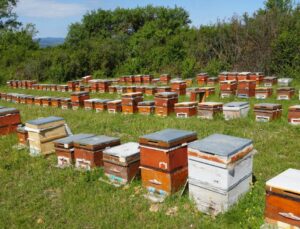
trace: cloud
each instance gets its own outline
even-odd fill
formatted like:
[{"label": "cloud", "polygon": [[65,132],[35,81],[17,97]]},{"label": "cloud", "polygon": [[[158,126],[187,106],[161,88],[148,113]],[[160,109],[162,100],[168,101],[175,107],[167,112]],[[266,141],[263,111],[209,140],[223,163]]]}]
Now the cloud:
[{"label": "cloud", "polygon": [[85,5],[77,3],[67,3],[59,2],[59,0],[20,0],[17,5],[16,12],[19,16],[35,18],[66,18],[70,17],[84,14],[88,9]]}]

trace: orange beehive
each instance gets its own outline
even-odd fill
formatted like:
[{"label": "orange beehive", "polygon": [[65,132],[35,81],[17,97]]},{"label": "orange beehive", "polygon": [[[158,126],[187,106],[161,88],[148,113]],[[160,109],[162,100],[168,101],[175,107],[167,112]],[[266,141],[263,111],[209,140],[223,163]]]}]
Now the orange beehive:
[{"label": "orange beehive", "polygon": [[175,106],[175,112],[176,116],[181,118],[185,118],[198,115],[197,114],[197,107],[198,103],[196,102],[184,102],[180,103],[176,103]]},{"label": "orange beehive", "polygon": [[199,73],[196,78],[197,78],[197,82],[199,86],[202,86],[207,84],[207,80],[209,76],[208,75],[207,73]]}]

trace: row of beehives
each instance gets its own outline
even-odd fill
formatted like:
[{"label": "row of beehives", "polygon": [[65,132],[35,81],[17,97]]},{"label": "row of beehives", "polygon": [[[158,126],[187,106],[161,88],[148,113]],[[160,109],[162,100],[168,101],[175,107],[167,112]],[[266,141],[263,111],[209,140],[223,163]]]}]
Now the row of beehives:
[{"label": "row of beehives", "polygon": [[[237,118],[242,118],[247,117],[250,109],[250,106],[248,102],[232,102],[225,104],[218,102],[203,102],[199,103],[195,102],[184,102],[178,103],[178,97],[176,93],[168,92],[156,94],[154,101],[143,101],[142,93],[135,93],[123,94],[122,100],[89,99],[88,94],[86,93],[79,92],[77,93],[73,93],[71,99],[66,99],[46,97],[37,97],[18,94],[7,94],[4,98],[2,93],[0,94],[2,99],[16,103],[33,104],[46,107],[50,106],[59,108],[68,109],[72,107],[75,110],[81,107],[87,110],[106,111],[113,113],[122,112],[126,114],[132,114],[137,113],[149,115],[154,113],[160,116],[167,116],[174,112],[177,117],[184,118],[195,116],[206,119],[212,119],[216,116],[224,115],[225,120],[229,120]],[[281,118],[282,112],[282,104],[263,103],[253,105],[256,121],[264,122],[271,121]],[[300,124],[300,105],[295,105],[290,107],[289,106],[288,119],[291,124],[298,125]]]},{"label": "row of beehives", "polygon": [[[87,170],[103,166],[105,174],[109,179],[111,183],[117,186],[126,184],[141,174],[142,185],[148,190],[150,198],[164,197],[178,191],[188,183],[190,199],[194,200],[199,211],[214,215],[225,212],[241,198],[251,188],[254,148],[251,140],[220,134],[211,135],[201,140],[197,140],[196,132],[171,129],[167,129],[141,136],[138,143],[132,142],[121,144],[119,138],[104,136],[96,136],[92,134],[82,134],[72,135],[65,138],[57,139],[58,133],[66,133],[63,129],[57,130],[65,124],[62,118],[54,117],[44,118],[27,122],[24,132],[19,132],[20,143],[26,143],[26,130],[29,130],[29,145],[33,139],[37,140],[39,136],[42,145],[46,142],[44,136],[53,139],[52,149],[56,151],[58,167],[62,168],[72,166],[80,169]],[[300,226],[299,218],[300,214],[300,170],[289,169],[266,183],[266,196],[265,219],[267,225],[284,226],[288,228],[295,226]],[[30,147],[32,153],[36,154],[36,143]],[[41,151],[41,153],[50,153],[50,151]],[[40,150],[49,150],[49,148],[44,148]]]}]

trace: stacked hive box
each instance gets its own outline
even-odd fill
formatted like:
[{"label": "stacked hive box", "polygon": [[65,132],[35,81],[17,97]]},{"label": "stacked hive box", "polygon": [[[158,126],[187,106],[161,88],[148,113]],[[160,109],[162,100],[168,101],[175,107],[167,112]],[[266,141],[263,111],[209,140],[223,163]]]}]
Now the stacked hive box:
[{"label": "stacked hive box", "polygon": [[264,76],[265,75],[261,72],[252,72],[251,74],[250,72],[249,79],[251,80],[255,80],[257,85],[259,85],[263,82]]},{"label": "stacked hive box", "polygon": [[137,84],[142,84],[143,83],[143,79],[142,75],[135,75],[134,78],[134,82]]},{"label": "stacked hive box", "polygon": [[134,76],[132,75],[128,75],[130,76],[126,76],[125,79],[125,83],[128,84],[133,84],[134,82]]},{"label": "stacked hive box", "polygon": [[61,98],[61,108],[65,110],[66,109],[71,109],[72,105],[71,99],[69,98]]},{"label": "stacked hive box", "polygon": [[249,80],[250,76],[251,73],[249,72],[240,72],[239,74],[238,72],[237,79],[238,81],[245,80]]},{"label": "stacked hive box", "polygon": [[204,89],[196,88],[194,89],[192,89],[189,93],[190,97],[190,101],[193,102],[204,102],[205,100],[206,95],[206,91]]},{"label": "stacked hive box", "polygon": [[255,91],[255,98],[258,99],[265,99],[270,97],[270,95],[271,97],[273,93],[273,89],[270,87],[258,87],[260,88],[256,88]]},{"label": "stacked hive box", "polygon": [[99,83],[99,92],[101,93],[105,93],[109,92],[109,87],[112,83],[112,81],[110,80],[100,80]]},{"label": "stacked hive box", "polygon": [[132,93],[136,92],[136,86],[127,86],[126,89],[127,94],[128,93]]},{"label": "stacked hive box", "polygon": [[238,72],[228,72],[227,75],[227,80],[233,80],[237,81],[238,80],[237,75],[238,77]]},{"label": "stacked hive box", "polygon": [[300,125],[300,105],[297,105],[289,107],[288,114],[288,119],[289,123],[293,124],[294,125]]},{"label": "stacked hive box", "polygon": [[56,108],[60,108],[61,106],[61,98],[52,98],[51,101],[51,106]]},{"label": "stacked hive box", "polygon": [[171,92],[172,88],[171,90],[171,87],[167,86],[159,86],[161,87],[157,87],[157,93],[166,92]]},{"label": "stacked hive box", "polygon": [[261,122],[267,122],[272,121],[281,117],[282,111],[282,105],[280,104],[262,103],[260,104],[255,104],[254,106],[254,110],[256,121]]},{"label": "stacked hive box", "polygon": [[0,110],[0,136],[3,135],[11,134],[12,133],[16,133],[17,128],[20,123],[21,123],[20,111],[14,108],[8,108],[2,107]]},{"label": "stacked hive box", "polygon": [[228,72],[221,72],[220,74],[219,72],[218,78],[219,82],[224,81],[226,81],[228,77]]},{"label": "stacked hive box", "polygon": [[117,86],[116,89],[118,94],[122,94],[127,92],[127,87],[123,86]]},{"label": "stacked hive box", "polygon": [[99,90],[99,85],[101,80],[90,80],[89,83],[91,87],[91,91],[94,93],[98,92]]},{"label": "stacked hive box", "polygon": [[160,80],[159,81],[163,84],[168,84],[170,82],[171,78],[172,77],[168,74],[163,74],[160,76]]},{"label": "stacked hive box", "polygon": [[27,122],[25,130],[28,131],[28,137],[30,149],[30,154],[34,156],[37,155],[44,154],[44,155],[52,153],[55,150],[53,141],[62,138],[66,137],[68,134],[65,125],[65,121],[63,118],[51,116],[51,117],[34,120]]},{"label": "stacked hive box", "polygon": [[153,95],[157,92],[157,88],[153,86],[149,86],[145,88],[145,94],[148,95]]},{"label": "stacked hive box", "polygon": [[84,100],[84,106],[85,110],[95,110],[96,104],[99,100],[100,99],[86,99],[88,100]]},{"label": "stacked hive box", "polygon": [[110,137],[102,135],[101,135],[74,141],[74,152],[75,166],[82,169],[89,170],[95,167],[103,166],[103,152],[106,148],[115,146],[120,144],[120,139],[118,138]]},{"label": "stacked hive box", "polygon": [[19,125],[18,125],[17,129],[17,133],[19,145],[23,146],[27,146],[28,142],[28,131],[26,131],[25,127],[26,126],[21,124]]},{"label": "stacked hive box", "polygon": [[247,98],[254,97],[255,95],[256,81],[252,80],[240,80],[238,83],[237,96],[240,98]]},{"label": "stacked hive box", "polygon": [[84,106],[84,101],[90,99],[89,93],[87,92],[75,92],[71,94],[72,109],[75,110],[77,110],[79,108],[83,108]]},{"label": "stacked hive box", "polygon": [[250,109],[250,106],[248,102],[229,102],[231,103],[224,104],[223,108],[223,112],[225,120],[229,120],[238,118],[242,118],[247,117],[248,113]]},{"label": "stacked hive box", "polygon": [[198,116],[199,118],[208,119],[212,119],[217,115],[222,113],[222,111],[223,103],[217,102],[203,102],[198,104]]},{"label": "stacked hive box", "polygon": [[136,93],[131,93],[123,94],[122,97],[122,112],[126,114],[130,114],[137,113],[138,111],[138,103],[143,101],[143,94],[139,92],[134,92]]},{"label": "stacked hive box", "polygon": [[144,75],[142,78],[143,83],[147,85],[148,85],[152,83],[153,77],[152,75]]},{"label": "stacked hive box", "polygon": [[187,86],[185,81],[181,80],[175,80],[177,81],[172,81],[171,85],[171,89],[173,93],[174,92],[178,93],[178,95],[185,95],[186,93],[186,88]]},{"label": "stacked hive box", "polygon": [[268,77],[264,77],[263,81],[263,85],[266,87],[271,87],[276,84],[277,84],[277,77],[271,76],[266,76]]},{"label": "stacked hive box", "polygon": [[237,87],[237,81],[233,80],[227,80],[223,81],[220,81],[220,94],[221,98],[226,98],[231,96],[236,95]]},{"label": "stacked hive box", "polygon": [[79,85],[79,82],[77,81],[69,81],[67,82],[68,90],[71,91],[75,91],[77,85]]},{"label": "stacked hive box", "polygon": [[138,105],[138,111],[140,114],[149,115],[154,113],[155,109],[155,102],[153,101],[142,101],[144,102],[139,102]]},{"label": "stacked hive box", "polygon": [[115,113],[122,112],[122,100],[112,100],[107,102],[107,107],[108,113],[113,113],[113,114]]},{"label": "stacked hive box", "polygon": [[59,85],[58,87],[58,91],[65,92],[69,91],[68,90],[68,85]]},{"label": "stacked hive box", "polygon": [[143,86],[137,86],[136,88],[136,92],[139,92],[143,94],[145,93],[145,87]]},{"label": "stacked hive box", "polygon": [[97,101],[95,101],[95,109],[97,113],[100,112],[107,110],[107,103],[113,100],[107,99],[97,99]]},{"label": "stacked hive box", "polygon": [[159,93],[155,94],[155,99],[154,97],[155,105],[155,114],[159,116],[167,116],[174,112],[174,107],[175,103],[178,103],[178,94],[175,92],[162,92],[164,93]]},{"label": "stacked hive box", "polygon": [[175,112],[176,116],[181,118],[185,118],[198,115],[197,114],[197,108],[198,102],[184,102],[180,103],[176,103],[175,106]]},{"label": "stacked hive box", "polygon": [[207,85],[209,86],[213,86],[217,84],[218,82],[218,77],[209,77],[207,80]]},{"label": "stacked hive box", "polygon": [[292,78],[279,78],[278,81],[278,85],[283,87],[287,87],[290,86],[290,85],[293,80]]},{"label": "stacked hive box", "polygon": [[139,144],[140,142],[141,162],[141,174],[143,186],[147,188],[150,193],[156,193],[164,195],[176,192],[185,184],[188,175],[187,166],[187,143],[197,139],[197,135],[195,132],[170,129],[165,130],[150,134],[140,137]]},{"label": "stacked hive box", "polygon": [[134,142],[129,142],[124,144],[117,146],[104,150],[103,155],[104,171],[111,181],[117,183],[124,184],[129,182],[133,179],[139,174],[140,158],[140,153],[139,144]]},{"label": "stacked hive box", "polygon": [[43,107],[47,107],[51,106],[51,97],[46,96],[41,98],[42,100],[42,105]]},{"label": "stacked hive box", "polygon": [[277,91],[277,100],[290,100],[295,94],[295,88],[289,87],[281,87],[283,88],[278,88]]},{"label": "stacked hive box", "polygon": [[195,201],[198,209],[202,212],[215,215],[221,213],[226,212],[231,206],[237,202],[239,198],[249,190],[252,181],[253,147],[251,140],[218,134],[215,134],[201,140],[193,142],[188,145],[189,192],[190,198]]},{"label": "stacked hive box", "polygon": [[74,150],[74,141],[76,141],[92,137],[96,136],[92,134],[76,134],[78,135],[73,135],[65,138],[59,139],[54,141],[55,150],[57,157],[57,165],[60,167],[66,167],[70,166],[75,163]]},{"label": "stacked hive box", "polygon": [[199,86],[202,86],[207,84],[208,74],[206,73],[201,73],[197,75],[197,82]]},{"label": "stacked hive box", "polygon": [[109,86],[109,93],[112,94],[113,94],[117,92],[117,86],[111,85],[113,86]]},{"label": "stacked hive box", "polygon": [[266,197],[265,218],[265,222],[275,228],[297,229],[300,228],[300,171],[295,169],[288,169],[282,173],[277,176],[266,182]]}]

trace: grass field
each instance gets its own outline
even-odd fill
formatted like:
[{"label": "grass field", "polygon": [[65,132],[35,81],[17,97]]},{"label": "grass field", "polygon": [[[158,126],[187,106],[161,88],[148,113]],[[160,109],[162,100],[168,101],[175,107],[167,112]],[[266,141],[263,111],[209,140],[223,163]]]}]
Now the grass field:
[{"label": "grass field", "polygon": [[[152,116],[112,114],[80,110],[76,111],[47,108],[17,104],[0,101],[0,105],[19,108],[21,112],[23,122],[41,117],[53,115],[65,118],[74,133],[94,133],[120,137],[123,143],[130,141],[138,141],[139,136],[166,128],[176,128],[197,131],[199,139],[215,133],[220,133],[253,139],[255,148],[258,152],[254,158],[254,170],[255,182],[250,192],[244,197],[228,212],[215,218],[199,213],[189,199],[186,192],[181,198],[178,194],[168,197],[164,203],[155,205],[144,198],[144,191],[139,180],[134,181],[131,185],[119,189],[98,181],[99,177],[103,176],[103,169],[97,169],[90,172],[80,172],[73,169],[56,169],[56,156],[31,158],[26,150],[17,151],[12,147],[18,142],[15,135],[2,137],[0,141],[0,228],[259,228],[263,223],[264,201],[264,187],[266,180],[289,168],[300,169],[300,128],[287,124],[287,110],[290,105],[300,104],[297,96],[292,101],[280,101],[284,109],[283,115],[281,119],[271,123],[255,123],[252,108],[248,118],[238,120],[224,121],[221,116],[214,120],[201,120],[197,118],[179,119],[173,116],[165,118]],[[68,93],[49,92],[26,90],[14,90],[2,87],[0,91],[5,91],[39,95],[63,96],[67,97]],[[221,100],[216,96],[209,97],[208,101],[222,101],[241,100],[236,98]],[[117,97],[116,95],[103,94],[92,97],[107,98]],[[264,102],[277,102],[274,96]],[[250,99],[251,106],[261,101]]]}]

